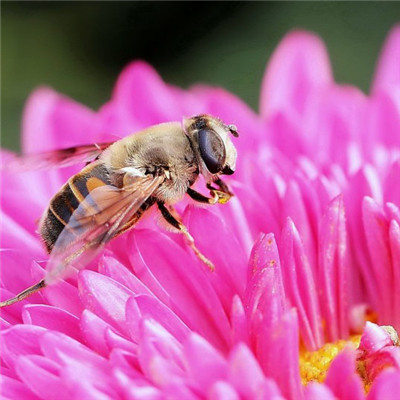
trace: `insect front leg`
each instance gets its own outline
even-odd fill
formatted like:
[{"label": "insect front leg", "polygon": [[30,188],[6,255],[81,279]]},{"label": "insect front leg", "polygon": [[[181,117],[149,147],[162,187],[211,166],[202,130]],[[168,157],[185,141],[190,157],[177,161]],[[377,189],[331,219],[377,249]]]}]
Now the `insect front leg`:
[{"label": "insect front leg", "polygon": [[190,188],[188,188],[187,192],[190,197],[196,201],[207,204],[224,204],[228,202],[233,195],[228,186],[219,178],[214,183],[219,187],[218,189],[214,187],[209,183],[206,185],[209,190],[212,197],[207,197],[196,191]]},{"label": "insect front leg", "polygon": [[201,253],[199,249],[196,247],[194,239],[184,224],[180,220],[175,210],[171,207],[171,211],[167,208],[163,202],[158,202],[157,204],[160,211],[164,219],[181,233],[185,236],[189,245],[197,257],[205,264],[206,264],[211,271],[214,271],[215,267],[213,263],[205,256]]}]

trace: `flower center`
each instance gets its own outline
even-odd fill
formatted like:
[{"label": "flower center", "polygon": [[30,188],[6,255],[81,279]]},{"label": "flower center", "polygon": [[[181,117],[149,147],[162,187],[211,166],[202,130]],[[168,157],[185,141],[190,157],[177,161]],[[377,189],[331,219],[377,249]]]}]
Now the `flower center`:
[{"label": "flower center", "polygon": [[312,351],[300,350],[300,372],[302,384],[307,385],[310,381],[322,382],[325,380],[327,372],[332,361],[345,346],[352,343],[356,349],[360,343],[361,335],[353,335],[347,340],[340,340],[336,342],[326,344],[316,351]]}]

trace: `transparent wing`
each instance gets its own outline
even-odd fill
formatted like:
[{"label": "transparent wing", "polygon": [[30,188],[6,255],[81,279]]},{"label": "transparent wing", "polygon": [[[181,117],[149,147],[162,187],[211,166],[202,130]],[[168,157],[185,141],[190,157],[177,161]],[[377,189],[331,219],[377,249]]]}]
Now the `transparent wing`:
[{"label": "transparent wing", "polygon": [[8,161],[2,168],[7,170],[18,171],[57,168],[64,167],[84,162],[88,162],[92,161],[102,153],[102,152],[114,142],[106,142],[108,143],[93,144],[67,148],[41,153],[24,155],[18,156]]},{"label": "transparent wing", "polygon": [[47,266],[46,284],[68,276],[75,270],[84,268],[121,229],[135,214],[144,202],[150,197],[163,181],[164,177],[129,177],[129,182],[121,189],[108,185],[101,186],[92,191],[72,214],[70,219],[56,241]]}]

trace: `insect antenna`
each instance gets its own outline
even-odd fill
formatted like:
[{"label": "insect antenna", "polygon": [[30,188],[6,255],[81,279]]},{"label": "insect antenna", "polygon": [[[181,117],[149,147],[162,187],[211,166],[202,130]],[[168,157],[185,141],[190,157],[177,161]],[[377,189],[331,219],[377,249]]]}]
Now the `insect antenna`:
[{"label": "insect antenna", "polygon": [[0,308],[10,305],[11,305],[22,300],[27,297],[40,290],[46,286],[45,280],[41,280],[41,281],[34,285],[26,289],[14,297],[2,302],[0,302]]}]

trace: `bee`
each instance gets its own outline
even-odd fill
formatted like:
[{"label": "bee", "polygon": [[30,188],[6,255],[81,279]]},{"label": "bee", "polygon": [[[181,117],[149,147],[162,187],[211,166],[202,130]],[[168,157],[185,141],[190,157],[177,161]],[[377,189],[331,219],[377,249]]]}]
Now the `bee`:
[{"label": "bee", "polygon": [[[44,279],[10,299],[0,303],[0,307],[10,305],[25,298],[52,283],[69,275],[75,269],[83,268],[98,255],[109,241],[133,227],[150,207],[156,205],[166,222],[186,237],[187,242],[197,257],[213,271],[215,265],[196,248],[194,240],[172,206],[186,195],[198,202],[209,204],[226,203],[233,195],[229,188],[222,180],[220,175],[231,175],[235,172],[237,152],[230,136],[239,137],[236,125],[225,125],[220,119],[206,114],[185,118],[181,122],[170,122],[156,125],[112,143],[104,143],[70,148],[22,158],[19,163],[41,167],[53,165],[64,166],[87,160],[86,166],[78,173],[70,178],[51,200],[39,223],[39,233],[50,256],[47,265],[47,272]],[[200,174],[204,177],[211,197],[206,196],[192,189]]]}]

